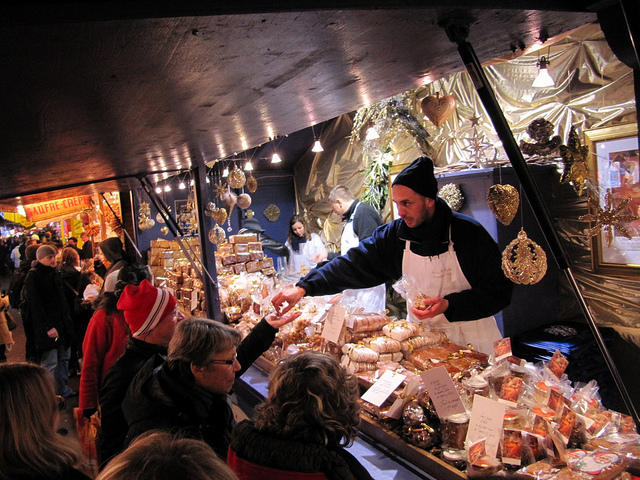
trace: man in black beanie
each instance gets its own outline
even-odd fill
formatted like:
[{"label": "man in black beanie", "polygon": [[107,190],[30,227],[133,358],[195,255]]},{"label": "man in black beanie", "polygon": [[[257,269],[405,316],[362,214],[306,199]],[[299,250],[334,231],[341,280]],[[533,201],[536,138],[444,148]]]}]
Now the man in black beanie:
[{"label": "man in black beanie", "polygon": [[284,290],[274,297],[273,304],[283,314],[306,295],[314,296],[331,294],[354,288],[365,288],[402,278],[410,285],[413,297],[408,299],[408,319],[445,330],[451,342],[463,345],[470,343],[478,350],[488,354],[493,353],[493,342],[502,337],[492,316],[510,304],[513,285],[503,274],[501,266],[501,253],[496,243],[489,234],[475,219],[451,210],[444,200],[437,197],[438,188],[432,160],[427,157],[419,157],[403,170],[393,181],[392,198],[397,207],[399,218],[380,227],[369,237],[343,255],[323,266],[312,270],[294,286]]}]

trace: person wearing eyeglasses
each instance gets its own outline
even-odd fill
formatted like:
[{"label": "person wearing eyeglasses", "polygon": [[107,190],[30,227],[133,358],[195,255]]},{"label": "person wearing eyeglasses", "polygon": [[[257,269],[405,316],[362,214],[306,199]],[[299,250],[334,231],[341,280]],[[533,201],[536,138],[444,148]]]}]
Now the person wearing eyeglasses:
[{"label": "person wearing eyeglasses", "polygon": [[280,317],[272,313],[264,318],[243,340],[240,332],[232,327],[213,320],[198,318],[185,319],[177,326],[170,342],[166,361],[159,365],[152,359],[148,361],[132,382],[123,403],[123,411],[129,427],[126,443],[130,442],[142,433],[155,429],[176,432],[188,437],[204,440],[222,459],[226,459],[232,429],[235,424],[229,396],[236,378],[243,374],[256,359],[271,346],[278,328],[298,317],[300,312]]}]

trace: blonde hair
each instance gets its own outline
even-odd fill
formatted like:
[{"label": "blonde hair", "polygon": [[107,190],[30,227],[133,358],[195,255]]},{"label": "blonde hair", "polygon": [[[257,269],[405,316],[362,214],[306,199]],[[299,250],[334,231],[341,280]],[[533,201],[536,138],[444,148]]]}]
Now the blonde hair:
[{"label": "blonde hair", "polygon": [[348,445],[355,437],[360,411],[358,402],[359,390],[357,380],[354,376],[348,374],[335,358],[323,353],[314,351],[305,351],[286,358],[279,363],[271,375],[268,388],[269,392],[266,401],[256,407],[255,426],[262,433],[283,439],[323,445],[331,447]]},{"label": "blonde hair", "polygon": [[166,432],[152,431],[138,437],[126,450],[112,459],[95,480],[172,480],[176,479],[185,480],[237,480],[237,476],[233,472],[215,453],[210,446],[200,440],[179,437]]},{"label": "blonde hair", "polygon": [[82,458],[79,445],[73,439],[56,434],[56,426],[59,415],[52,375],[44,368],[38,365],[28,363],[0,364],[0,446],[0,479],[9,480],[18,477],[38,477],[43,478],[59,476],[70,468],[78,466]]},{"label": "blonde hair", "polygon": [[331,204],[337,200],[347,201],[356,200],[354,195],[345,185],[337,185],[330,191],[328,199]]}]

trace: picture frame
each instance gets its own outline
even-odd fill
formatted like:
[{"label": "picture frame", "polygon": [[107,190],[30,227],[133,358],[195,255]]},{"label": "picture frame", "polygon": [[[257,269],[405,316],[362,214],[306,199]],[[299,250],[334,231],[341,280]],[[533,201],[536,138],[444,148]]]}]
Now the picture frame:
[{"label": "picture frame", "polygon": [[[594,187],[589,193],[591,199],[604,210],[606,206],[605,196],[608,189],[611,189],[614,207],[627,198],[631,199],[623,213],[640,215],[640,161],[637,123],[588,130],[585,134],[585,146],[589,149],[588,164]],[[604,228],[591,238],[591,254],[593,273],[617,275],[638,275],[640,271],[640,220],[627,223],[625,227],[634,238],[628,239],[614,228],[613,233],[613,241],[611,245],[607,245]],[[590,202],[589,213],[593,214],[597,211]]]}]

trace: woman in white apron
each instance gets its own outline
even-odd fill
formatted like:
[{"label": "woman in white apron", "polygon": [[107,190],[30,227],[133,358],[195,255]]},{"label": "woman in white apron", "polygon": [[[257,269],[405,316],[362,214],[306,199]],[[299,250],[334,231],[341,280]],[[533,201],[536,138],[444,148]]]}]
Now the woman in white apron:
[{"label": "woman in white apron", "polygon": [[[344,291],[343,304],[347,306],[350,305],[359,305],[365,309],[364,313],[383,313],[386,309],[386,285],[382,284],[374,287],[363,289],[350,289]],[[341,240],[341,254],[344,255],[349,249],[358,245],[360,240],[354,231],[353,222],[356,212],[362,203],[358,202],[342,231]]]},{"label": "woman in white apron", "polygon": [[[410,241],[406,242],[403,258],[402,270],[404,275],[409,275],[415,279],[418,290],[429,297],[443,297],[449,294],[463,291],[472,288],[460,267],[449,233],[449,244],[447,252],[435,256],[423,257],[410,251]],[[407,304],[408,318],[412,322],[425,324],[435,329],[441,329],[446,333],[451,342],[463,346],[471,343],[476,350],[488,354],[493,354],[493,342],[502,338],[494,317],[484,318],[472,321],[449,322],[443,313],[429,319],[419,320],[413,315]]]}]

